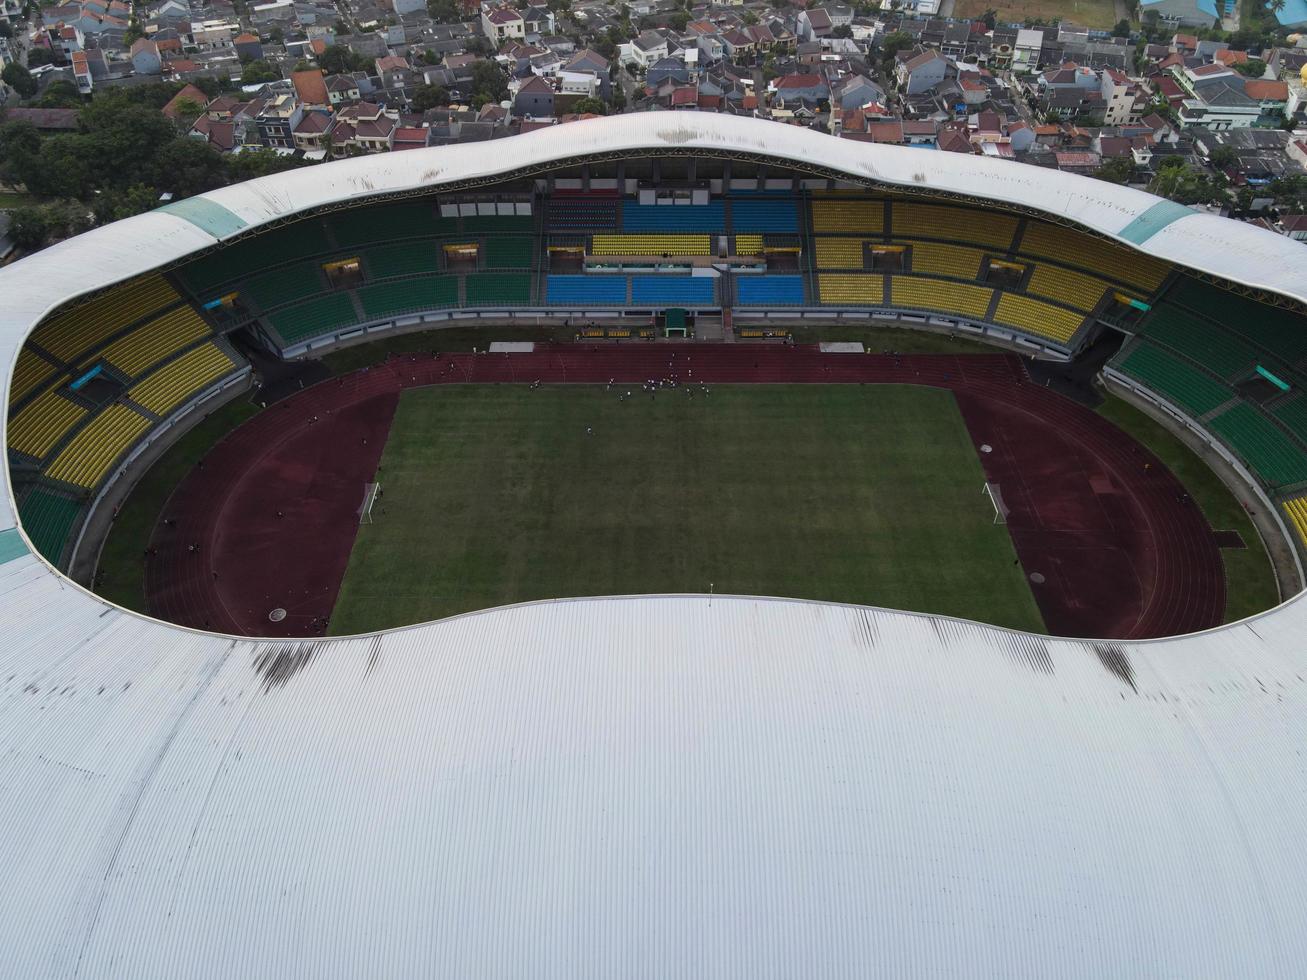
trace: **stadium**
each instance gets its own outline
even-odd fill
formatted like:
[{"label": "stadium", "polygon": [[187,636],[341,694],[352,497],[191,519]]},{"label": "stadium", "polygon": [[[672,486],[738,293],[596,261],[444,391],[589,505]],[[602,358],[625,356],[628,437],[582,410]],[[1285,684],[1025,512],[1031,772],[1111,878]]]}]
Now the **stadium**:
[{"label": "stadium", "polygon": [[95,230],[0,270],[0,333],[10,363],[1,531],[5,968],[16,976],[699,975],[1297,975],[1307,943],[1297,910],[1307,896],[1303,561],[1307,546],[1307,258],[1298,242],[1101,181],[971,156],[854,143],[753,119],[680,115],[593,119],[505,140],[347,160],[231,186]]}]

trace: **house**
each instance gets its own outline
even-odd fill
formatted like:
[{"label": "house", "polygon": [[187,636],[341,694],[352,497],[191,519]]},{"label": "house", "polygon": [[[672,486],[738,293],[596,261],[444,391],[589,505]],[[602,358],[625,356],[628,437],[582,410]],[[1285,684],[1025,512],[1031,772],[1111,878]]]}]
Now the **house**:
[{"label": "house", "polygon": [[1288,84],[1282,81],[1263,79],[1247,79],[1226,66],[1213,63],[1194,68],[1173,66],[1170,73],[1185,95],[1180,104],[1179,116],[1182,129],[1199,126],[1215,130],[1247,128],[1261,121],[1272,122],[1285,110],[1289,95]]},{"label": "house", "polygon": [[361,100],[361,93],[358,80],[351,75],[335,74],[325,78],[325,84],[330,105],[334,107],[344,103],[355,102]]},{"label": "house", "polygon": [[247,32],[238,35],[234,38],[233,45],[238,57],[243,60],[258,60],[264,57],[261,41],[256,35]]},{"label": "house", "polygon": [[482,31],[495,47],[506,40],[525,39],[525,22],[521,14],[514,8],[506,4],[486,4],[482,6],[481,17]]},{"label": "house", "polygon": [[845,111],[865,106],[871,103],[885,103],[886,95],[885,90],[865,76],[858,74],[850,74],[839,81],[831,91],[831,102]]},{"label": "house", "polygon": [[669,52],[667,39],[663,35],[650,31],[646,31],[637,36],[629,45],[623,45],[624,50],[629,51],[629,60],[646,69],[652,64],[668,57]]},{"label": "house", "polygon": [[519,117],[550,118],[554,115],[554,91],[552,86],[542,78],[533,75],[520,85],[513,99],[513,114]]},{"label": "house", "polygon": [[1036,71],[1041,62],[1041,54],[1044,43],[1044,34],[1041,30],[1018,29],[1011,55],[1011,68],[1014,72],[1021,73]]},{"label": "house", "polygon": [[429,145],[430,129],[422,127],[408,127],[402,126],[395,129],[391,147],[392,151],[397,151],[424,148]]},{"label": "house", "polygon": [[398,16],[403,17],[406,15],[426,12],[427,6],[424,0],[390,0],[392,8]]},{"label": "house", "polygon": [[188,83],[161,109],[162,114],[175,121],[185,121],[188,125],[194,121],[190,119],[180,119],[180,106],[185,103],[190,103],[198,109],[196,116],[205,113],[208,98],[204,92],[195,86]]},{"label": "house", "polygon": [[332,105],[327,88],[323,72],[317,68],[308,70],[293,71],[290,79],[300,102],[306,109],[328,108]]},{"label": "house", "polygon": [[1136,95],[1130,79],[1123,73],[1114,69],[1107,69],[1102,72],[1099,82],[1099,93],[1104,102],[1104,112],[1103,121],[1105,126],[1116,126],[1125,125],[1138,119],[1136,108]]},{"label": "house", "polygon": [[931,49],[912,55],[901,51],[895,67],[895,77],[900,93],[907,95],[915,95],[927,92],[943,82],[947,72],[948,60],[937,51]]},{"label": "house", "polygon": [[161,73],[162,65],[159,51],[156,43],[152,40],[141,38],[133,43],[130,50],[130,56],[134,71],[138,74],[149,75],[157,75]]},{"label": "house", "polygon": [[776,100],[785,105],[791,105],[796,102],[804,102],[812,105],[829,100],[831,92],[826,81],[820,74],[795,74],[781,76],[772,80],[767,90],[774,95]]},{"label": "house", "polygon": [[329,145],[334,155],[385,152],[390,150],[397,125],[396,120],[387,114],[381,105],[364,102],[342,107],[337,113],[335,123],[330,132]]},{"label": "house", "polygon": [[305,112],[293,130],[294,145],[298,149],[308,152],[325,150],[333,122],[333,117],[329,111],[315,110]]},{"label": "house", "polygon": [[5,110],[4,122],[15,122],[22,121],[28,123],[40,132],[49,134],[67,132],[74,132],[79,128],[78,117],[78,110],[61,108],[32,108],[15,106]]},{"label": "house", "polygon": [[402,99],[407,98],[407,93],[417,85],[415,74],[407,59],[399,56],[392,55],[374,60],[374,66],[383,88],[398,95]]},{"label": "house", "polygon": [[591,72],[598,81],[598,95],[605,100],[611,99],[612,93],[609,61],[597,52],[586,47],[574,53],[567,61],[563,67],[563,71],[578,72]]},{"label": "house", "polygon": [[93,91],[94,81],[86,52],[76,51],[71,54],[71,64],[73,75],[79,94],[88,95]]},{"label": "house", "polygon": [[1307,242],[1307,215],[1303,214],[1284,215],[1281,223],[1285,234],[1295,240]]},{"label": "house", "polygon": [[806,41],[810,42],[831,36],[833,28],[829,14],[822,8],[818,7],[808,10],[801,10],[796,19],[796,32],[799,37]]},{"label": "house", "polygon": [[275,148],[292,149],[295,145],[294,131],[303,117],[303,109],[295,95],[281,94],[268,101],[256,117],[259,139],[264,146]]}]

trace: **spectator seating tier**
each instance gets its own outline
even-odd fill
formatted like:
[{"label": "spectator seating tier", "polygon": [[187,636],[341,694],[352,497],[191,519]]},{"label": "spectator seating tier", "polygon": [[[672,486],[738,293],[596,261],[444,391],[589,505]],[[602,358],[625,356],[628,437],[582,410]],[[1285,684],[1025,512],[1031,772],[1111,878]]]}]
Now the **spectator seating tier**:
[{"label": "spectator seating tier", "polygon": [[19,352],[12,380],[9,401],[11,406],[47,381],[59,369],[30,348],[24,347]]},{"label": "spectator seating tier", "polygon": [[367,250],[363,255],[370,278],[379,279],[435,273],[439,268],[438,246],[435,242],[427,240],[393,245],[380,246]]},{"label": "spectator seating tier", "polygon": [[1292,362],[1307,358],[1307,318],[1301,313],[1268,305],[1200,280],[1186,276],[1180,278],[1168,292],[1164,301],[1177,303],[1196,313],[1209,318],[1286,361]]},{"label": "spectator seating tier", "polygon": [[979,250],[953,245],[919,242],[910,242],[911,248],[911,265],[913,273],[945,276],[973,281],[977,278],[984,253]]},{"label": "spectator seating tier", "polygon": [[161,275],[149,275],[114,287],[91,300],[48,318],[32,332],[30,340],[63,361],[73,362],[127,326],[176,302],[181,298]]},{"label": "spectator seating tier", "polygon": [[674,233],[725,233],[725,210],[722,201],[714,201],[704,205],[644,205],[625,203],[622,209],[622,230],[629,233],[653,232]]},{"label": "spectator seating tier", "polygon": [[987,287],[972,286],[903,276],[892,276],[890,297],[892,306],[941,312],[979,321],[985,320],[994,290]]},{"label": "spectator seating tier", "polygon": [[867,240],[862,238],[835,238],[819,237],[814,239],[816,265],[818,269],[859,270],[864,269],[864,247]]},{"label": "spectator seating tier", "polygon": [[19,508],[21,523],[37,552],[52,564],[58,566],[72,529],[79,515],[81,504],[75,500],[37,487],[30,492]]},{"label": "spectator seating tier", "polygon": [[453,220],[439,217],[433,201],[416,199],[411,201],[361,207],[336,212],[328,216],[327,222],[339,247],[349,249],[361,246],[391,242],[409,238],[431,237],[455,232],[457,228]]},{"label": "spectator seating tier", "polygon": [[136,377],[174,353],[210,333],[209,325],[190,306],[181,306],[145,323],[106,347],[102,357],[130,377]]},{"label": "spectator seating tier", "polygon": [[811,206],[813,230],[819,233],[839,233],[877,235],[884,231],[884,201],[814,199]]},{"label": "spectator seating tier", "polygon": [[753,275],[737,277],[737,302],[742,306],[799,306],[805,304],[805,294],[802,275]]},{"label": "spectator seating tier", "polygon": [[290,344],[336,329],[353,324],[357,318],[348,293],[335,293],[322,295],[269,315],[268,321],[281,337]]},{"label": "spectator seating tier", "polygon": [[122,453],[132,446],[151,424],[148,418],[122,404],[113,404],[94,417],[75,435],[47,468],[46,476],[88,489],[95,488]]},{"label": "spectator seating tier", "polygon": [[307,262],[267,272],[249,281],[243,292],[254,300],[261,309],[268,310],[323,292],[325,288],[319,263]]},{"label": "spectator seating tier", "polygon": [[589,196],[585,195],[567,196],[554,195],[548,200],[547,228],[551,230],[568,231],[600,231],[617,229],[620,204],[615,196]]},{"label": "spectator seating tier", "polygon": [[604,306],[625,305],[627,296],[627,279],[622,276],[596,275],[569,275],[561,274],[547,276],[547,303],[554,305],[599,305]]},{"label": "spectator seating tier", "polygon": [[902,201],[895,201],[892,206],[891,230],[896,238],[928,238],[977,243],[1006,252],[1010,249],[1017,225],[1017,218],[1007,215],[970,208]]},{"label": "spectator seating tier", "polygon": [[497,269],[529,269],[533,267],[534,253],[534,239],[520,235],[514,236],[504,235],[487,237],[484,249],[484,264],[486,268]]},{"label": "spectator seating tier", "polygon": [[818,288],[821,302],[827,304],[858,306],[882,306],[884,302],[884,275],[836,274],[828,274],[818,275]]},{"label": "spectator seating tier", "polygon": [[1274,487],[1282,487],[1307,481],[1307,452],[1252,406],[1246,403],[1240,403],[1212,418],[1208,424],[1265,482]]},{"label": "spectator seating tier", "polygon": [[458,280],[456,276],[419,278],[362,287],[357,292],[366,317],[372,319],[455,306],[458,302]]},{"label": "spectator seating tier", "polygon": [[1146,316],[1141,325],[1141,332],[1152,340],[1184,355],[1209,371],[1229,381],[1255,367],[1256,353],[1235,336],[1175,306],[1159,305]]},{"label": "spectator seating tier", "polygon": [[1187,410],[1195,417],[1206,414],[1232,398],[1233,391],[1183,360],[1150,343],[1140,342],[1121,359],[1118,365],[1123,372],[1130,375],[1178,406]]},{"label": "spectator seating tier", "polygon": [[479,274],[467,276],[465,280],[466,305],[470,307],[482,306],[493,307],[526,305],[531,302],[532,281],[530,273],[518,274]]},{"label": "spectator seating tier", "polygon": [[994,316],[994,321],[1031,334],[1048,338],[1063,344],[1067,344],[1084,323],[1086,318],[1083,313],[1070,311],[1026,296],[1003,292]]},{"label": "spectator seating tier", "polygon": [[598,256],[614,256],[629,255],[636,256],[689,255],[707,256],[712,254],[712,238],[708,235],[632,234],[596,235],[592,237],[591,254]]},{"label": "spectator seating tier", "polygon": [[[178,273],[188,287],[207,301],[221,286],[261,270],[332,251],[321,222],[316,218],[309,218],[274,230],[260,232],[253,237],[230,243],[214,252],[196,259]],[[388,235],[379,240],[390,240]]]},{"label": "spectator seating tier", "polygon": [[634,305],[656,307],[679,306],[715,306],[715,278],[703,276],[648,275],[631,277],[632,301]]},{"label": "spectator seating tier", "polygon": [[1300,394],[1295,398],[1278,405],[1272,410],[1272,414],[1287,428],[1307,443],[1307,395]]},{"label": "spectator seating tier", "polygon": [[8,447],[40,459],[45,457],[54,447],[88,412],[84,407],[62,396],[57,389],[52,388],[43,392],[24,408],[10,419],[8,429]]},{"label": "spectator seating tier", "polygon": [[1300,497],[1285,502],[1283,506],[1291,524],[1303,545],[1307,547],[1307,497]]},{"label": "spectator seating tier", "polygon": [[792,200],[784,199],[775,200],[761,197],[754,199],[735,199],[731,201],[731,222],[734,232],[797,233],[799,229],[797,204]]},{"label": "spectator seating tier", "polygon": [[211,341],[186,353],[150,374],[146,379],[131,387],[127,393],[132,400],[159,416],[165,416],[194,395],[198,394],[235,369],[235,362],[221,349]]},{"label": "spectator seating tier", "polygon": [[764,250],[764,237],[760,234],[736,234],[735,239],[734,255],[762,255]]},{"label": "spectator seating tier", "polygon": [[1031,219],[1027,223],[1017,250],[1021,253],[1050,259],[1098,274],[1109,280],[1128,283],[1152,293],[1159,287],[1171,268],[1167,263],[1131,249],[1092,237],[1082,232]]},{"label": "spectator seating tier", "polygon": [[1035,265],[1027,287],[1029,293],[1052,299],[1088,313],[1094,311],[1109,287],[1108,283],[1096,277],[1045,263]]},{"label": "spectator seating tier", "polygon": [[470,215],[462,218],[462,231],[473,233],[522,233],[529,234],[534,231],[534,218],[529,215]]}]

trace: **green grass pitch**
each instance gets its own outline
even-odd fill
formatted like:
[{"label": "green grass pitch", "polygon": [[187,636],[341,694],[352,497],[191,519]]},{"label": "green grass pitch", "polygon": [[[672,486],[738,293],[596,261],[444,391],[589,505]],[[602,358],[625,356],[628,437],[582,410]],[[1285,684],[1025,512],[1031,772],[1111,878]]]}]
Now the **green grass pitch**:
[{"label": "green grass pitch", "polygon": [[983,474],[951,392],[916,386],[715,386],[710,394],[638,390],[626,401],[603,387],[442,386],[404,391],[382,459],[382,497],[371,524],[360,528],[330,627],[337,635],[377,630],[518,601],[576,596],[709,591],[841,601],[959,616],[1039,632],[1044,627],[1004,526],[994,526],[991,502],[981,493]]}]

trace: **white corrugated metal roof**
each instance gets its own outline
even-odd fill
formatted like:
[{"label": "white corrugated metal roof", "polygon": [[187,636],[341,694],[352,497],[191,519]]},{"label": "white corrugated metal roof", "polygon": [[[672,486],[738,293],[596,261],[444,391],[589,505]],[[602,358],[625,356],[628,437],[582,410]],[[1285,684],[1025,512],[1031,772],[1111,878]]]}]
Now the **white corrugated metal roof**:
[{"label": "white corrugated metal roof", "polygon": [[[0,566],[0,975],[20,977],[835,975],[1296,976],[1307,959],[1304,762],[1304,598],[1247,623],[1177,640],[1106,644],[1032,637],[952,620],[846,606],[730,597],[659,597],[558,602],[514,607],[352,640],[278,645],[199,634],[125,613],[78,589],[31,554]],[[195,205],[252,226],[321,204],[621,148],[689,147],[814,160],[862,177],[1042,207],[1112,235],[1137,225],[1159,202],[1138,192],[1012,163],[831,140],[799,129],[717,116],[626,116],[545,130],[516,140],[352,160],[215,191]],[[61,300],[176,259],[215,241],[193,221],[157,211],[103,228],[0,271],[0,357],[8,364],[35,321]],[[1251,227],[1196,214],[1162,222],[1143,248],[1172,260],[1305,299],[1301,246]],[[0,528],[13,526],[11,494],[0,494]]]}]

